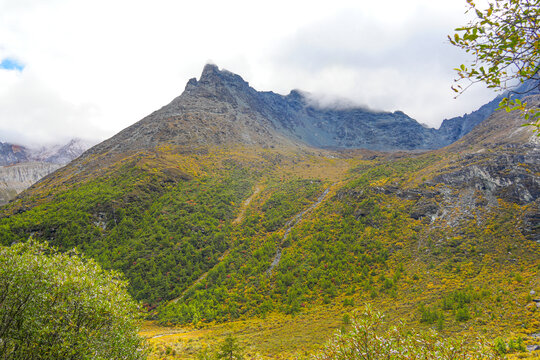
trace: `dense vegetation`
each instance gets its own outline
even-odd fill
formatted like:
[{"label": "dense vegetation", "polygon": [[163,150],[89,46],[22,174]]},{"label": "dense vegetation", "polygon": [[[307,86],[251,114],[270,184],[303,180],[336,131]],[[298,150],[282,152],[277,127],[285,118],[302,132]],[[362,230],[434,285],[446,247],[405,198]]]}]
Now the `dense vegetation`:
[{"label": "dense vegetation", "polygon": [[[517,328],[524,337],[540,325],[539,313],[531,303],[530,290],[540,291],[537,275],[540,266],[539,245],[528,237],[524,224],[525,215],[536,212],[534,204],[520,204],[464,183],[458,186],[444,182],[445,176],[468,165],[455,163],[455,158],[439,153],[404,157],[400,154],[368,159],[356,158],[340,159],[306,156],[300,162],[294,155],[268,150],[242,153],[222,152],[204,157],[190,153],[161,160],[168,150],[149,160],[125,161],[107,170],[98,178],[88,177],[72,186],[64,187],[40,197],[21,199],[5,207],[0,218],[0,241],[4,244],[26,240],[29,236],[50,242],[64,250],[76,247],[105,267],[122,271],[130,281],[130,292],[148,307],[161,324],[191,324],[199,326],[209,323],[268,316],[300,316],[314,309],[331,307],[346,313],[369,301],[414,327],[428,327],[449,333],[466,331],[472,327],[504,338]],[[340,173],[345,165],[351,170]]]},{"label": "dense vegetation", "polygon": [[454,338],[444,338],[433,332],[419,332],[388,325],[382,314],[368,307],[350,321],[349,329],[340,331],[328,342],[320,353],[312,357],[313,360],[329,360],[386,359],[399,360],[430,359],[451,360],[456,359],[471,360],[482,359],[486,360],[500,358],[494,348],[485,340]]},{"label": "dense vegetation", "polygon": [[152,304],[179,296],[182,291],[201,274],[215,264],[218,258],[229,246],[230,222],[234,215],[235,204],[245,197],[250,189],[249,177],[244,170],[233,166],[212,177],[202,176],[195,179],[183,174],[176,182],[160,173],[126,165],[118,170],[118,176],[90,181],[57,195],[54,201],[44,203],[20,214],[0,219],[0,243],[6,244],[27,239],[30,234],[36,239],[49,240],[61,249],[66,250],[76,247],[85,254],[97,260],[103,267],[122,271],[130,280],[132,293],[136,299]]},{"label": "dense vegetation", "polygon": [[45,244],[36,243],[32,240],[26,243],[19,243],[9,247],[0,247],[0,341],[0,358],[7,360],[26,359],[118,359],[134,360],[147,358],[143,340],[137,333],[136,320],[140,315],[138,306],[127,293],[127,284],[118,273],[103,270],[95,261],[82,257],[75,252],[59,253]]},{"label": "dense vegetation", "polygon": [[[352,169],[348,181],[292,229],[284,241],[285,220],[280,221],[281,228],[268,227],[265,210],[280,204],[275,201],[291,191],[286,188],[297,185],[296,194],[304,196],[302,182],[281,183],[276,187],[266,189],[274,192],[248,211],[241,227],[231,232],[236,244],[230,253],[178,302],[160,307],[159,317],[163,323],[197,323],[201,321],[225,321],[248,315],[263,316],[273,311],[294,315],[315,304],[324,305],[339,302],[350,308],[367,301],[378,303],[408,299],[413,308],[408,315],[409,321],[434,327],[440,330],[461,328],[463,324],[503,324],[492,320],[511,307],[518,311],[511,316],[505,315],[509,322],[531,330],[538,324],[537,316],[525,311],[527,286],[536,287],[535,274],[540,264],[535,252],[538,244],[526,239],[519,229],[521,221],[512,214],[526,212],[528,208],[500,200],[495,207],[485,206],[487,201],[480,192],[462,194],[430,180],[446,160],[433,154],[414,158],[397,159],[389,163],[363,162]],[[422,211],[433,211],[433,207],[440,209],[446,207],[450,213],[446,218],[433,218]],[[267,272],[278,248],[282,248],[280,261],[273,272]],[[292,210],[277,208],[290,216],[303,210],[301,205]],[[472,204],[471,208],[459,205],[464,195]],[[517,295],[523,304],[516,308],[510,304]],[[319,186],[317,194],[331,185],[326,183]]]}]

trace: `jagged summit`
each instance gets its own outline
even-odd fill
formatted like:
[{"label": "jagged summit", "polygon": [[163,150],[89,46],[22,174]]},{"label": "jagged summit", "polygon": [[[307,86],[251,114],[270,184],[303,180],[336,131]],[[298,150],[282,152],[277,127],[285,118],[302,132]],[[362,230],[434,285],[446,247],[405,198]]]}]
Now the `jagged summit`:
[{"label": "jagged summit", "polygon": [[308,99],[300,90],[292,90],[287,96],[269,92],[260,92],[251,87],[242,77],[212,64],[206,64],[199,79],[193,78],[188,81],[184,92],[170,103],[96,147],[88,153],[119,152],[153,148],[161,144],[170,144],[191,147],[230,144],[256,145],[265,147],[286,146],[309,146],[321,148],[361,148],[384,151],[401,150],[436,149],[450,144],[472,129],[471,123],[477,124],[493,111],[491,107],[471,122],[470,117],[458,118],[448,121],[438,130],[424,126],[401,111],[389,112],[380,112],[358,107],[334,108],[319,106]]},{"label": "jagged summit", "polygon": [[276,131],[269,120],[258,111],[261,105],[257,99],[257,92],[239,76],[224,70],[220,70],[214,65],[206,65],[199,80],[189,79],[184,92],[170,103],[92,149],[89,154],[100,153],[110,151],[119,152],[153,148],[162,144],[168,144],[192,147],[229,144],[241,144],[265,146],[291,145],[295,142]]},{"label": "jagged summit", "polygon": [[235,83],[244,85],[249,86],[249,84],[243,80],[240,76],[226,70],[219,70],[218,66],[213,64],[206,64],[204,67],[199,80],[195,78],[191,78],[188,82],[186,86],[186,91],[201,84],[208,85],[214,85],[222,83],[227,83],[231,84]]}]

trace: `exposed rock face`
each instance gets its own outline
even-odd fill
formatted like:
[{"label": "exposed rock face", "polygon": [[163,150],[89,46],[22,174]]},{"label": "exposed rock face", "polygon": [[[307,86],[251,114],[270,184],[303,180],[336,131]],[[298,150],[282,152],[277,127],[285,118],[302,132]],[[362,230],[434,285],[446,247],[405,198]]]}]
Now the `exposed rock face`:
[{"label": "exposed rock face", "polygon": [[436,130],[426,128],[402,112],[376,112],[360,108],[344,109],[315,108],[300,92],[293,91],[285,97],[272,93],[262,93],[265,106],[264,111],[276,127],[289,136],[304,142],[312,146],[324,148],[364,148],[372,150],[396,150],[431,149],[439,147]]},{"label": "exposed rock face", "polygon": [[24,147],[7,143],[0,142],[0,166],[4,166],[13,164],[28,160],[27,150]]},{"label": "exposed rock face", "polygon": [[26,162],[13,165],[0,167],[0,204],[6,203],[13,198],[19,193],[29,187],[43,177],[62,166],[61,165],[52,163],[40,162]]},{"label": "exposed rock face", "polygon": [[91,143],[78,139],[73,139],[68,144],[45,147],[45,146],[36,149],[32,149],[17,145],[4,143],[0,143],[0,205],[6,203],[18,194],[45,176],[81,155],[84,151],[90,147]]},{"label": "exposed rock face", "polygon": [[272,146],[305,144],[321,148],[362,148],[381,151],[398,150],[437,149],[450,144],[468,132],[477,124],[491,114],[496,107],[497,100],[488,104],[475,113],[445,121],[440,130],[425,127],[402,112],[376,112],[361,108],[339,109],[317,107],[299,91],[294,90],[285,96],[270,92],[258,92],[239,76],[213,65],[206,65],[199,80],[193,78],[187,83],[184,93],[165,106],[91,150],[88,154],[98,154],[111,151],[120,152],[154,148],[162,144],[184,145],[194,147],[207,145],[240,144],[255,144],[267,147]]},{"label": "exposed rock face", "polygon": [[[415,219],[422,219],[436,227],[446,224],[459,229],[462,223],[472,219],[478,214],[486,213],[485,209],[498,208],[502,199],[505,203],[520,205],[522,210],[514,215],[522,220],[521,230],[527,239],[540,242],[540,165],[540,138],[534,134],[532,127],[522,127],[523,120],[518,112],[498,111],[489,117],[456,143],[431,153],[444,159],[426,173],[428,180],[423,181],[420,186],[411,188],[389,185],[372,187],[370,191],[377,193],[396,196],[404,200],[413,201],[410,210],[410,216]],[[540,106],[540,95],[525,98],[530,106]],[[348,196],[358,200],[366,197],[361,192],[357,194],[349,191]],[[358,210],[355,216],[360,217],[365,214]]]},{"label": "exposed rock face", "polygon": [[193,147],[208,145],[242,144],[266,146],[285,145],[293,145],[292,141],[276,131],[269,120],[257,111],[257,92],[238,76],[226,71],[219,71],[214,65],[206,65],[199,81],[192,79],[187,83],[184,93],[167,105],[109,139],[90,149],[85,155],[96,154],[107,152],[122,152],[153,148],[159,145],[169,144]]},{"label": "exposed rock face", "polygon": [[510,96],[516,99],[521,99],[525,96],[528,96],[540,94],[540,89],[537,83],[529,81],[521,85],[512,93],[507,93],[498,96],[490,102],[482,106],[477,110],[459,117],[444,120],[439,129],[438,133],[441,138],[441,144],[448,145],[456,141],[471,131],[476,126],[493,114],[498,107],[501,100],[506,96]]},{"label": "exposed rock face", "polygon": [[0,142],[0,166],[4,166],[34,161],[35,162],[43,162],[55,164],[64,165],[81,155],[86,150],[96,143],[79,139],[72,139],[66,144],[49,146],[27,147],[19,145]]},{"label": "exposed rock face", "polygon": [[[540,138],[534,134],[532,127],[522,127],[523,120],[518,112],[498,111],[476,127],[468,134],[454,144],[438,151],[442,153],[454,154],[454,159],[429,182],[433,186],[439,184],[436,196],[441,199],[437,213],[438,217],[460,216],[471,214],[477,206],[498,206],[498,198],[519,205],[527,205],[527,212],[518,215],[523,217],[523,232],[529,238],[535,241],[540,241],[540,229],[537,224],[540,218]],[[531,106],[540,106],[540,95],[525,98]]]},{"label": "exposed rock face", "polygon": [[31,160],[62,165],[64,165],[68,163],[79,156],[90,147],[95,144],[95,142],[87,141],[80,139],[72,139],[67,144],[43,147],[37,149],[29,150]]}]

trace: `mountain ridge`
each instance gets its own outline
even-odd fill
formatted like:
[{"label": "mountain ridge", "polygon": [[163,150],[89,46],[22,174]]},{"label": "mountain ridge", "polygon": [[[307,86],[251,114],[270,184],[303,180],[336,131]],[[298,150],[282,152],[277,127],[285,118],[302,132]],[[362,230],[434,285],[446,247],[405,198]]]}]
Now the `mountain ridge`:
[{"label": "mountain ridge", "polygon": [[[257,92],[237,75],[208,67],[199,81],[190,79],[183,94],[169,104],[45,178],[0,209],[0,244],[7,245],[32,238],[67,250],[76,248],[106,268],[121,271],[130,282],[130,293],[145,306],[149,317],[163,323],[196,326],[271,316],[294,322],[309,313],[326,321],[310,327],[310,341],[300,331],[278,341],[280,350],[268,351],[269,336],[265,332],[255,346],[269,359],[280,358],[276,353],[301,353],[342,324],[339,320],[369,302],[386,311],[390,318],[413,327],[436,327],[440,331],[468,336],[477,329],[494,338],[514,332],[525,338],[537,331],[540,315],[529,294],[540,291],[540,227],[540,146],[530,127],[522,127],[519,112],[497,111],[454,144],[432,151],[384,151],[314,148],[295,138],[295,128],[311,126],[296,120],[299,113],[312,120],[326,111],[309,107],[299,91],[284,96]],[[194,357],[197,348],[178,343],[172,345],[185,357]],[[392,128],[396,118],[377,112],[374,121],[387,116],[385,126]],[[540,98],[528,98],[531,107],[540,105]],[[282,332],[287,325],[276,321],[275,331]],[[407,115],[397,112],[406,125]]]},{"label": "mountain ridge", "polygon": [[[216,65],[206,64],[199,79],[193,78],[187,82],[184,92],[169,103],[91,150],[89,154],[112,151],[118,152],[152,148],[162,143],[191,147],[230,144],[256,144],[263,147],[278,146],[307,146],[330,149],[348,149],[361,148],[380,151],[413,150],[427,150],[440,148],[450,144],[472,128],[468,123],[471,116],[446,120],[440,129],[427,128],[401,111],[389,112],[368,110],[361,107],[342,109],[316,106],[298,90],[292,90],[287,96],[268,91],[257,91],[238,75],[226,70],[220,70]],[[474,118],[483,118],[493,110],[491,104],[488,110],[482,109],[482,115]]]},{"label": "mountain ridge", "polygon": [[[427,128],[401,111],[390,112],[369,110],[361,107],[354,107],[343,109],[317,106],[298,90],[292,90],[287,96],[268,91],[256,91],[240,76],[211,64],[206,64],[199,79],[192,78],[188,81],[182,94],[163,107],[118,134],[91,153],[114,149],[121,151],[133,148],[135,143],[144,148],[150,148],[164,141],[176,145],[192,146],[221,145],[226,143],[255,144],[266,147],[273,146],[307,146],[330,149],[349,149],[360,148],[379,151],[415,150],[433,150],[449,145],[467,133],[497,108],[499,97],[471,113],[463,116],[444,120],[439,129]],[[167,133],[168,138],[163,137],[163,133]]]}]

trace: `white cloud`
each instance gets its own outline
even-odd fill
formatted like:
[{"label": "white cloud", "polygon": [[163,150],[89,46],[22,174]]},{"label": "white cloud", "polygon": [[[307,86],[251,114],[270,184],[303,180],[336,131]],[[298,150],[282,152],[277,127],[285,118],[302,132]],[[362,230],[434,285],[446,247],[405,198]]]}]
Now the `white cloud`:
[{"label": "white cloud", "polygon": [[57,137],[110,136],[165,104],[182,92],[188,79],[199,75],[206,60],[211,59],[219,66],[240,74],[257,89],[287,93],[294,87],[329,97],[340,96],[370,107],[392,111],[399,108],[420,121],[435,125],[444,118],[470,111],[492,97],[491,93],[478,89],[455,101],[449,88],[453,77],[452,68],[462,61],[463,55],[445,43],[445,35],[464,22],[464,4],[454,0],[434,1],[422,0],[406,1],[389,0],[383,2],[346,0],[324,1],[204,1],[70,0],[0,0],[0,58],[13,57],[27,65],[20,75],[0,71],[0,141],[5,141],[4,134],[15,134],[25,141],[48,141]]},{"label": "white cloud", "polygon": [[0,140],[29,145],[35,142],[42,144],[53,144],[62,143],[74,137],[93,139],[103,138],[106,134],[90,124],[92,119],[101,115],[94,105],[87,103],[74,104],[62,99],[61,95],[45,85],[37,78],[27,73],[14,75],[12,71],[0,71],[0,83],[4,84],[0,98],[0,119],[2,119],[2,126],[0,130]]}]

